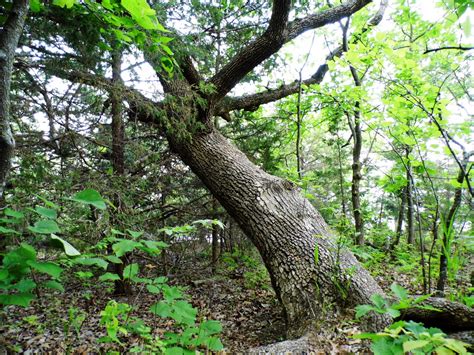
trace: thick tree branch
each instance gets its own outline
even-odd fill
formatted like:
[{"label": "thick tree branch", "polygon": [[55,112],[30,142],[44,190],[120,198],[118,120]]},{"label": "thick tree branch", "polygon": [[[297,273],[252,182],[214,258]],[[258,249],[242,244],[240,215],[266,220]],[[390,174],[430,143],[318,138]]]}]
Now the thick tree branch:
[{"label": "thick tree branch", "polygon": [[248,73],[270,56],[278,51],[286,41],[286,30],[291,4],[291,0],[274,0],[272,14],[269,26],[265,32],[258,38],[247,46],[232,58],[215,76],[210,79],[210,83],[214,85],[216,89],[216,93],[213,99],[219,99],[223,97]]},{"label": "thick tree branch", "polygon": [[286,21],[288,14],[284,15],[285,11],[289,11],[289,4],[283,2],[279,4],[275,1],[273,14],[268,28],[263,35],[246,47],[240,52],[209,81],[216,87],[217,93],[214,98],[219,99],[223,97],[248,73],[265,60],[275,53],[286,43],[297,37],[308,30],[319,28],[349,16],[358,11],[373,0],[351,0],[343,4],[326,10],[321,11],[316,14],[299,19],[293,21],[286,26]]},{"label": "thick tree branch", "polygon": [[[295,81],[289,84],[283,85],[278,88],[268,90],[260,93],[252,94],[234,98],[226,97],[216,110],[216,114],[221,116],[229,120],[228,112],[235,110],[241,110],[254,111],[261,105],[279,100],[293,94],[297,93],[299,89],[299,81]],[[325,75],[328,71],[328,67],[327,63],[337,57],[343,55],[344,49],[342,45],[331,52],[327,57],[325,63],[320,65],[315,73],[311,77],[306,79],[301,82],[302,85],[307,86],[321,83]],[[357,34],[353,36],[351,43],[355,43],[359,41],[361,35],[380,23],[388,5],[388,0],[382,0],[379,9],[372,17],[364,28]]]},{"label": "thick tree branch", "polygon": [[[234,98],[226,97],[219,107],[216,114],[218,115],[222,115],[230,111],[244,109],[242,110],[252,111],[257,109],[261,105],[276,101],[298,92],[300,85],[299,81],[295,81],[291,83],[283,85],[278,88],[268,90],[260,93],[252,94]],[[317,70],[310,78],[306,79],[301,82],[302,87],[321,83],[325,75],[328,71],[328,67],[327,62],[342,55],[342,47],[339,47],[326,57],[326,63],[319,66]]]},{"label": "thick tree branch", "polygon": [[373,0],[351,0],[339,5],[304,18],[295,20],[288,25],[288,32],[286,40],[287,42],[297,37],[308,30],[319,28],[329,24],[334,23],[357,12],[371,2]]}]

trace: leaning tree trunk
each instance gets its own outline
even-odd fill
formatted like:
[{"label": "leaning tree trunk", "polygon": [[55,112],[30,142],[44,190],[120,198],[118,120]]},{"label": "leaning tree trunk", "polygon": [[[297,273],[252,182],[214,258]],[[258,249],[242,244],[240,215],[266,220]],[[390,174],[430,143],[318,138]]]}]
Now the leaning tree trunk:
[{"label": "leaning tree trunk", "polygon": [[10,97],[11,75],[13,67],[14,56],[23,27],[29,4],[29,0],[15,0],[12,5],[10,11],[6,11],[7,17],[0,34],[0,198],[2,197],[7,175],[10,169],[11,161],[15,144],[10,126]]},{"label": "leaning tree trunk", "polygon": [[[178,140],[170,134],[168,138],[171,146],[201,179],[223,206],[236,221],[258,249],[269,272],[273,286],[286,314],[289,335],[298,335],[304,332],[311,323],[321,317],[324,307],[335,301],[340,305],[346,306],[361,303],[369,303],[369,297],[375,293],[384,294],[377,283],[357,261],[352,254],[339,247],[337,241],[320,215],[310,203],[301,196],[296,186],[286,180],[270,175],[249,161],[245,155],[230,143],[214,128],[207,133],[195,134],[191,140]],[[387,318],[378,314],[371,321],[371,327],[379,329],[387,324]]]}]

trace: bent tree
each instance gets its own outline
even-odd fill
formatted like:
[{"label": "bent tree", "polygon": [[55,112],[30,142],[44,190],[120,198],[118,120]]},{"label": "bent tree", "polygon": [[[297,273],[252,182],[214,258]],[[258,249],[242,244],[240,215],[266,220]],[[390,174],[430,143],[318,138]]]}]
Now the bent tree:
[{"label": "bent tree", "polygon": [[[157,54],[152,43],[140,46],[146,59],[155,70],[163,88],[165,99],[160,101],[150,100],[135,90],[106,78],[85,71],[50,69],[52,74],[113,92],[120,92],[137,119],[160,127],[170,146],[203,182],[256,246],[269,272],[274,289],[283,307],[290,335],[296,336],[304,333],[313,322],[319,320],[330,303],[345,307],[368,302],[374,293],[383,294],[381,288],[350,252],[339,246],[335,237],[319,213],[291,182],[269,174],[253,163],[218,131],[214,124],[216,115],[229,120],[231,112],[237,110],[252,110],[261,105],[273,102],[298,92],[300,85],[320,84],[328,70],[328,63],[323,63],[312,76],[304,80],[262,92],[238,97],[229,95],[230,91],[258,66],[280,51],[282,46],[304,33],[348,18],[369,4],[370,0],[350,0],[334,7],[305,11],[305,15],[290,19],[293,3],[289,0],[274,0],[270,8],[261,10],[268,18],[266,28],[256,30],[257,36],[232,56],[217,59],[226,62],[212,75],[193,60],[191,51],[184,46],[185,39],[176,38],[168,44],[174,52],[174,75],[163,71],[163,57]],[[385,315],[373,315],[369,324],[372,329],[380,329],[389,322]],[[381,7],[368,22],[364,32],[380,22],[387,3],[383,2]],[[333,50],[326,60],[343,55],[342,45]],[[245,5],[234,4],[236,11],[245,12]]]},{"label": "bent tree", "polygon": [[[310,30],[314,30],[353,16],[369,4],[371,0],[349,0],[333,7],[314,8],[299,5],[289,0],[274,0],[270,5],[265,1],[250,5],[240,1],[222,2],[224,10],[209,10],[204,3],[194,2],[182,6],[181,11],[175,9],[180,4],[172,4],[168,7],[157,2],[156,6],[160,22],[171,28],[181,28],[175,22],[182,18],[191,28],[196,22],[205,28],[200,35],[210,37],[210,43],[188,34],[171,33],[174,40],[160,44],[140,37],[139,48],[159,79],[163,90],[153,101],[119,81],[107,78],[88,61],[80,59],[81,52],[54,57],[53,65],[38,65],[48,74],[108,91],[127,103],[132,118],[157,126],[166,137],[170,146],[203,182],[256,246],[269,272],[273,286],[285,312],[289,333],[294,336],[304,333],[315,320],[321,319],[327,306],[334,304],[344,307],[370,302],[370,297],[375,293],[383,294],[381,288],[350,252],[339,245],[337,239],[318,212],[291,182],[269,174],[253,163],[235,146],[222,135],[215,123],[217,116],[230,121],[233,111],[242,110],[250,111],[264,104],[273,102],[299,92],[301,87],[321,83],[329,67],[325,62],[308,78],[264,91],[237,97],[229,93],[262,65],[276,66],[275,56],[285,44]],[[383,1],[362,29],[348,40],[350,44],[381,21],[386,5]],[[82,22],[52,10],[44,16],[46,20],[59,23],[55,30]],[[388,318],[383,315],[373,315],[368,324],[373,329],[379,329],[388,323]],[[163,56],[160,47],[165,43],[172,49],[173,75],[169,74],[171,58]],[[86,47],[92,37],[80,39],[81,31],[73,30],[75,40]],[[342,45],[333,49],[327,60],[343,55],[345,49]],[[208,53],[216,43],[233,48],[222,53],[218,44],[215,57]],[[233,20],[247,21],[247,16],[252,19],[241,28],[232,28]],[[201,14],[199,21],[187,20],[187,11]],[[36,46],[46,55],[54,55],[47,46]],[[112,9],[119,7],[122,2],[112,1],[106,3]],[[87,2],[90,6],[83,11],[77,10],[84,20],[92,3]],[[225,33],[224,44],[216,33]],[[106,29],[114,21],[102,23]],[[131,42],[133,37],[125,37],[125,42]],[[209,70],[212,62],[216,70]],[[144,22],[145,30],[150,23]]]},{"label": "bent tree", "polygon": [[[226,117],[231,110],[246,109],[279,99],[297,92],[300,83],[285,85],[274,90],[236,98],[227,94],[252,70],[280,50],[283,45],[307,31],[336,22],[357,12],[370,2],[365,0],[355,0],[289,21],[292,4],[290,0],[274,0],[272,7],[268,27],[256,38],[238,52],[214,75],[207,79],[197,70],[189,56],[182,52],[177,55],[179,73],[172,78],[156,71],[168,99],[159,106],[165,118],[150,117],[150,109],[145,107],[140,111],[140,103],[134,102],[144,120],[161,122],[171,147],[202,181],[236,221],[258,249],[269,272],[273,286],[284,309],[290,335],[302,334],[312,322],[320,317],[325,306],[335,301],[340,305],[367,303],[374,293],[383,293],[378,285],[352,254],[338,246],[336,239],[322,218],[309,201],[301,196],[296,186],[286,180],[270,175],[254,164],[221,134],[214,125],[214,116],[219,115]],[[314,75],[303,82],[307,85],[320,82],[327,70],[327,65],[323,64]],[[375,328],[380,328],[388,321],[383,315],[374,316],[370,324]],[[158,68],[158,59],[145,49],[145,56],[153,67]],[[384,5],[370,25],[374,25],[380,21]],[[339,48],[334,53],[342,53]]]}]

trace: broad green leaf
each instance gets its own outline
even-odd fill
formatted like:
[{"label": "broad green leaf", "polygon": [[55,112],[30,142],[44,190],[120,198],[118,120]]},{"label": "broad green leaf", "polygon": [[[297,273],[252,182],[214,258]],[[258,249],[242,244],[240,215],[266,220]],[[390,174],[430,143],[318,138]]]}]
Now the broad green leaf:
[{"label": "broad green leaf", "polygon": [[199,327],[201,329],[205,330],[207,334],[211,335],[214,334],[220,333],[222,330],[222,326],[220,322],[213,320],[208,320],[203,322],[202,322]]},{"label": "broad green leaf", "polygon": [[140,246],[141,246],[141,243],[131,240],[123,239],[119,242],[112,245],[112,248],[116,256],[120,257]]},{"label": "broad green leaf", "polygon": [[128,229],[127,228],[127,232],[132,236],[132,238],[136,239],[143,235],[143,232],[139,231],[135,231]]},{"label": "broad green leaf", "polygon": [[6,208],[4,211],[4,214],[7,216],[12,217],[18,219],[22,219],[24,218],[24,214],[22,212],[16,211],[10,208]]},{"label": "broad green leaf", "polygon": [[112,273],[108,272],[99,277],[100,282],[101,281],[112,281],[119,280],[121,279],[119,275]]},{"label": "broad green leaf", "polygon": [[17,263],[24,264],[27,260],[36,260],[36,252],[34,248],[26,243],[22,243],[19,247],[5,255],[3,261],[3,265],[8,267],[10,265],[19,264]]},{"label": "broad green leaf", "polygon": [[32,260],[28,260],[27,264],[34,269],[40,272],[45,273],[53,277],[54,278],[59,278],[63,270],[61,267],[54,263],[50,262],[39,262]]},{"label": "broad green leaf", "polygon": [[390,287],[394,295],[401,299],[405,299],[408,298],[408,293],[406,289],[405,289],[401,286],[395,283],[393,283]]},{"label": "broad green leaf", "polygon": [[126,279],[132,279],[136,277],[139,271],[139,267],[138,264],[134,263],[125,267],[124,271],[123,272],[123,278]]},{"label": "broad green leaf", "polygon": [[99,209],[104,210],[106,209],[106,205],[105,201],[101,196],[98,191],[97,191],[93,189],[87,189],[82,191],[75,194],[71,199],[72,200],[80,203],[87,204],[91,205]]},{"label": "broad green leaf", "polygon": [[150,311],[154,314],[163,317],[170,317],[172,313],[171,306],[166,303],[162,301],[160,301],[151,306]]},{"label": "broad green leaf", "polygon": [[48,288],[58,290],[62,292],[66,291],[64,289],[64,288],[61,283],[58,282],[53,280],[51,280],[44,282],[43,285]]},{"label": "broad green leaf", "polygon": [[193,307],[192,306],[191,304],[186,301],[180,300],[181,301],[176,301],[176,302],[173,307],[174,312],[173,313],[172,318],[176,320],[177,322],[186,324],[187,325],[193,325],[195,322],[197,313],[197,309]]},{"label": "broad green leaf", "polygon": [[155,286],[157,285],[150,284],[149,283],[146,287],[149,292],[155,294],[159,294],[161,291],[161,287]]},{"label": "broad green leaf", "polygon": [[107,255],[109,256],[105,256],[104,258],[109,261],[116,264],[121,264],[123,263],[121,259],[116,256],[112,255]]},{"label": "broad green leaf", "polygon": [[63,249],[66,255],[71,256],[77,256],[81,254],[77,249],[73,247],[70,243],[63,239],[59,237],[54,234],[51,235],[51,241],[52,239],[53,243],[58,243]]},{"label": "broad green leaf", "polygon": [[29,226],[28,228],[31,232],[39,234],[46,234],[59,233],[61,232],[56,222],[52,220],[42,220],[36,222],[33,227]]},{"label": "broad green leaf", "polygon": [[184,349],[180,347],[170,347],[165,349],[165,355],[184,355]]},{"label": "broad green leaf", "polygon": [[53,0],[53,4],[60,7],[72,8],[74,6],[75,2],[75,0]]},{"label": "broad green leaf", "polygon": [[108,262],[100,258],[79,258],[74,260],[75,263],[88,266],[95,265],[105,270],[107,268],[108,264]]},{"label": "broad green leaf", "polygon": [[168,301],[172,301],[183,297],[183,295],[179,288],[175,286],[164,285],[163,288],[163,292],[164,298]]},{"label": "broad green leaf", "polygon": [[387,313],[393,318],[396,318],[400,316],[401,312],[396,309],[390,307],[387,309]]},{"label": "broad green leaf", "polygon": [[30,303],[35,297],[33,294],[27,293],[17,293],[19,294],[5,295],[0,295],[0,304],[9,305],[16,305],[24,307],[28,307]]},{"label": "broad green leaf", "polygon": [[137,24],[147,30],[158,30],[164,32],[168,32],[158,21],[156,17],[156,12],[148,4],[146,0],[121,0],[121,4],[130,14]]},{"label": "broad green leaf", "polygon": [[53,219],[53,220],[57,219],[57,211],[54,209],[47,208],[40,206],[36,206],[34,210],[34,212],[35,212],[40,215],[49,219]]},{"label": "broad green leaf", "polygon": [[211,337],[206,341],[206,345],[210,351],[219,351],[223,349],[224,347],[220,339],[216,337]]},{"label": "broad green leaf", "polygon": [[33,280],[29,279],[22,279],[15,285],[15,289],[22,293],[28,293],[36,287],[37,285]]},{"label": "broad green leaf", "polygon": [[422,348],[428,344],[429,344],[429,341],[425,340],[415,340],[411,341],[407,341],[403,343],[403,351],[405,352],[409,352],[416,349]]},{"label": "broad green leaf", "polygon": [[13,234],[20,235],[22,234],[12,229],[8,228],[7,228],[0,226],[0,234]]},{"label": "broad green leaf", "polygon": [[375,309],[374,308],[374,307],[370,305],[360,305],[356,306],[356,316],[355,314],[356,319],[358,319],[364,316],[369,312]]},{"label": "broad green leaf", "polygon": [[373,342],[371,348],[375,355],[402,355],[404,354],[402,346],[400,344],[396,344],[389,340],[389,339],[385,337],[377,340]]},{"label": "broad green leaf", "polygon": [[386,301],[385,300],[382,296],[378,294],[375,294],[371,296],[371,300],[376,307],[380,309],[384,309],[386,305]]}]

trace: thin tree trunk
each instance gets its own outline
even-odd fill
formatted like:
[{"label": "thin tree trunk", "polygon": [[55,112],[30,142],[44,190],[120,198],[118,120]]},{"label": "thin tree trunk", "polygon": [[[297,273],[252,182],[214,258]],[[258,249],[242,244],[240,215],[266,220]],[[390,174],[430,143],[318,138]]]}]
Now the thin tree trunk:
[{"label": "thin tree trunk", "polygon": [[339,184],[341,201],[342,213],[344,217],[347,217],[347,206],[345,193],[344,182],[344,177],[342,165],[342,158],[341,153],[342,149],[339,143],[339,137],[337,137],[338,162],[339,170],[338,168],[339,176]]},{"label": "thin tree trunk", "polygon": [[393,250],[395,246],[399,244],[401,236],[403,232],[403,222],[405,218],[405,211],[407,196],[407,187],[404,187],[401,192],[400,195],[400,204],[395,234],[395,238],[392,244],[391,245],[391,249]]},{"label": "thin tree trunk", "polygon": [[448,247],[449,238],[451,238],[454,236],[448,234],[454,232],[452,230],[457,211],[461,204],[462,200],[462,184],[464,181],[465,175],[464,171],[465,171],[467,167],[468,159],[466,159],[466,153],[463,160],[462,165],[464,169],[460,169],[458,174],[457,181],[459,183],[459,187],[456,188],[452,205],[444,222],[443,232],[442,247],[442,251],[440,257],[440,262],[439,277],[437,285],[437,290],[438,294],[443,295],[446,286],[448,275],[447,276],[448,262],[447,253],[451,252]]},{"label": "thin tree trunk", "polygon": [[360,106],[359,102],[356,102],[354,115],[353,136],[354,145],[353,147],[352,178],[352,185],[351,189],[352,199],[352,206],[354,218],[356,243],[359,245],[364,245],[364,224],[361,207],[360,190],[360,183],[362,179],[361,166],[361,161],[360,161],[362,146],[362,136],[360,112]]},{"label": "thin tree trunk", "polygon": [[407,240],[408,244],[414,244],[415,239],[414,210],[413,182],[411,163],[409,157],[410,150],[407,147],[406,151],[406,155],[407,159],[406,168],[407,185],[406,189],[407,209]]},{"label": "thin tree trunk", "polygon": [[[346,112],[353,139],[352,162],[352,175],[351,196],[352,206],[355,228],[355,242],[359,245],[364,245],[364,222],[361,208],[360,187],[360,183],[362,179],[362,165],[361,161],[362,139],[361,116],[360,101],[356,101],[354,105],[354,110],[353,114],[354,120],[352,121],[349,113]],[[343,51],[348,52],[348,41],[347,34],[350,21],[348,19],[345,25],[341,25],[343,32]],[[354,83],[355,87],[361,87],[362,82],[355,68],[350,65],[349,67]]]},{"label": "thin tree trunk", "polygon": [[15,145],[10,125],[10,98],[11,78],[15,53],[23,28],[29,5],[29,0],[14,0],[11,9],[0,33],[0,198],[2,198],[7,176],[10,169]]},{"label": "thin tree trunk", "polygon": [[[120,178],[125,173],[124,152],[124,132],[122,103],[119,96],[115,92],[111,92],[111,110],[112,122],[111,126],[112,134],[112,166],[114,175]],[[121,74],[122,54],[120,49],[115,49],[112,53],[111,57],[112,61],[112,81],[116,84],[122,83]],[[132,295],[132,289],[128,280],[125,280],[115,280],[114,285],[114,294],[119,295]],[[122,264],[113,264],[115,273],[122,277],[124,270],[128,263],[128,254],[121,257]],[[118,195],[114,202],[118,209],[119,214],[121,209],[121,202]]]},{"label": "thin tree trunk", "polygon": [[[171,146],[201,179],[222,205],[236,221],[258,249],[270,274],[273,286],[284,308],[290,335],[302,334],[315,319],[321,319],[325,306],[335,301],[342,306],[370,303],[370,296],[375,293],[384,294],[370,274],[357,262],[353,255],[337,245],[336,239],[320,215],[309,202],[300,195],[297,188],[290,182],[268,174],[249,161],[246,156],[231,144],[215,128],[208,132],[194,135],[192,140],[178,140],[170,134],[168,138]],[[379,329],[387,324],[386,316],[374,314],[369,326]]]},{"label": "thin tree trunk", "polygon": [[[214,273],[216,270],[218,260],[219,256],[219,226],[215,223],[212,228],[212,257],[211,255],[212,261],[212,267]],[[218,219],[218,202],[213,196],[212,201],[212,218],[214,219]]]},{"label": "thin tree trunk", "polygon": [[[121,176],[125,173],[124,152],[124,127],[122,113],[122,106],[120,98],[117,94],[112,92],[111,99],[112,130],[112,164],[115,175]],[[122,54],[120,50],[115,50],[112,54],[112,78],[113,82],[118,84],[122,83],[121,72]]]}]

